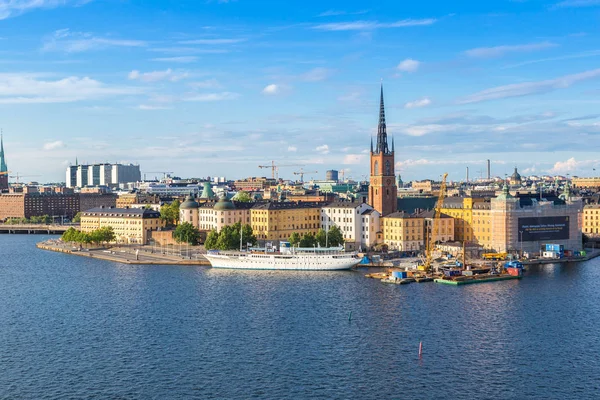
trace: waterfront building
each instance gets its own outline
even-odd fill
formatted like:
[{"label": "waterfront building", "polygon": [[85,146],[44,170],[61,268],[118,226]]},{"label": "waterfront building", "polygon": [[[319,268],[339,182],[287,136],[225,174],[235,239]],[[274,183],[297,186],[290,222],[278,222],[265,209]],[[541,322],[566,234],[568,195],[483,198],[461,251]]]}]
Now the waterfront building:
[{"label": "waterfront building", "polygon": [[583,211],[582,228],[582,232],[588,236],[592,237],[596,237],[600,236],[600,204],[590,204],[584,206]]},{"label": "waterfront building", "polygon": [[582,198],[572,197],[568,189],[558,198],[539,200],[533,197],[515,197],[510,194],[507,186],[505,186],[501,195],[491,200],[491,215],[492,249],[499,252],[527,252],[538,254],[543,246],[547,244],[554,244],[563,245],[565,249],[576,251],[582,249],[581,215],[583,211]]},{"label": "waterfront building", "polygon": [[78,195],[79,201],[79,207],[77,211],[78,212],[98,207],[103,207],[107,208],[116,206],[117,195],[113,193],[81,193]]},{"label": "waterfront building", "polygon": [[[251,213],[250,209],[254,206],[254,203],[248,202],[235,202],[227,199],[225,195],[216,202],[212,201],[208,201],[200,204],[198,210],[198,218],[197,227],[202,231],[209,231],[214,229],[220,231],[225,225],[232,225],[238,222],[245,224],[251,224]],[[190,214],[184,214],[189,217]]]},{"label": "waterfront building", "polygon": [[4,191],[8,189],[8,182],[9,174],[6,162],[5,157],[3,142],[3,136],[4,135],[0,134],[0,192]]},{"label": "waterfront building", "polygon": [[117,243],[136,244],[147,244],[150,232],[162,229],[166,225],[160,218],[160,212],[147,209],[123,208],[101,207],[97,207],[92,209],[82,212],[81,219],[81,230],[88,233],[103,227],[112,227],[115,234],[115,240]]},{"label": "waterfront building", "polygon": [[[454,226],[454,239],[461,242],[465,241],[470,242],[475,241],[473,229],[473,215],[474,209],[477,210],[477,225],[480,229],[484,225],[489,225],[481,221],[485,219],[485,206],[481,203],[485,203],[485,198],[473,197],[449,197],[444,199],[443,205],[441,209],[441,212],[455,219]],[[477,235],[486,237],[481,230]],[[489,215],[487,219],[489,222]]]},{"label": "waterfront building", "polygon": [[269,202],[255,204],[250,211],[250,218],[253,231],[258,240],[276,241],[281,240],[289,240],[291,234],[295,232],[302,235],[309,233],[316,234],[321,226],[321,207],[325,204],[317,202],[301,202],[297,203],[287,202]]},{"label": "waterfront building", "polygon": [[417,214],[409,214],[403,211],[397,211],[381,218],[381,229],[383,236],[383,243],[387,245],[389,250],[406,251],[416,251],[424,249],[425,243],[425,218]]},{"label": "waterfront building", "polygon": [[375,149],[373,147],[373,142],[371,138],[370,163],[370,172],[369,203],[383,216],[393,213],[397,210],[397,189],[395,179],[394,164],[395,160],[394,149],[394,143],[392,138],[391,150],[388,146],[388,142],[383,95],[383,88],[381,87],[379,120],[378,127],[377,141]]},{"label": "waterfront building", "polygon": [[366,249],[372,246],[376,241],[376,233],[379,227],[373,232],[369,229],[375,222],[362,214],[371,215],[369,212],[374,208],[366,203],[347,201],[338,201],[322,207],[321,212],[321,228],[327,231],[333,226],[337,226],[343,235],[348,250],[356,250],[360,248]]},{"label": "waterfront building", "polygon": [[183,203],[181,203],[179,208],[180,210],[180,223],[186,222],[191,224],[198,229],[199,225],[199,205],[194,199],[191,195],[188,195]]},{"label": "waterfront building", "polygon": [[166,184],[154,184],[154,183],[147,186],[146,193],[150,195],[154,195],[162,197],[174,196],[175,197],[184,197],[191,194],[195,196],[199,195],[200,189],[199,185],[195,184],[187,184],[182,186],[178,185]]},{"label": "waterfront building", "polygon": [[416,216],[424,219],[424,229],[427,234],[426,236],[427,240],[433,240],[434,243],[442,243],[454,241],[454,218],[453,218],[446,214],[441,213],[438,222],[438,230],[437,235],[433,236],[433,227],[435,212],[434,210],[427,210],[416,214]]}]

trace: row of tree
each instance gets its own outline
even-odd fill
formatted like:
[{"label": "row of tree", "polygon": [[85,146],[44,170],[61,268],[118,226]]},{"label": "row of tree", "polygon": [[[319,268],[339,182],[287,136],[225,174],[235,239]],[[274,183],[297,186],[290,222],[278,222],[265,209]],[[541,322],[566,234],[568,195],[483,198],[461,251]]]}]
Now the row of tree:
[{"label": "row of tree", "polygon": [[327,232],[323,229],[319,230],[316,235],[312,233],[307,233],[302,236],[296,232],[295,232],[290,235],[289,241],[292,246],[299,247],[314,247],[318,246],[323,247],[337,247],[344,244],[344,237],[339,227],[333,226]]},{"label": "row of tree", "polygon": [[214,229],[209,233],[204,244],[207,250],[215,249],[222,250],[229,250],[238,249],[240,246],[240,240],[244,246],[249,243],[253,246],[257,244],[257,240],[250,225],[242,225],[239,221],[236,224],[224,226],[219,233]]},{"label": "row of tree", "polygon": [[100,228],[91,232],[83,232],[76,229],[72,227],[65,231],[61,237],[61,239],[65,242],[77,243],[82,244],[88,244],[92,243],[96,244],[107,243],[111,242],[115,240],[115,234],[112,227],[109,226]]},{"label": "row of tree", "polygon": [[200,240],[200,233],[198,229],[188,222],[183,222],[177,226],[173,233],[173,238],[179,243],[187,243],[191,245],[197,245]]},{"label": "row of tree", "polygon": [[19,224],[50,224],[54,221],[51,219],[53,218],[48,215],[45,215],[41,216],[33,216],[29,218],[8,218],[5,223],[8,224],[14,224],[12,225]]}]

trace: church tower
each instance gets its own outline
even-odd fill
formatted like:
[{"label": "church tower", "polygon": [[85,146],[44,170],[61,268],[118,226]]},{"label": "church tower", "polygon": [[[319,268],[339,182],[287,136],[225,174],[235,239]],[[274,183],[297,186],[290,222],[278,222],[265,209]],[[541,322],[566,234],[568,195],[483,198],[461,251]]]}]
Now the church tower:
[{"label": "church tower", "polygon": [[381,87],[379,119],[377,141],[375,149],[373,147],[373,141],[371,138],[370,167],[369,203],[383,216],[393,213],[397,210],[397,188],[395,180],[394,163],[394,143],[392,137],[391,151],[388,145],[385,116],[383,93],[383,87]]},{"label": "church tower", "polygon": [[0,132],[0,192],[8,189],[8,171],[5,159],[3,144],[3,136]]}]

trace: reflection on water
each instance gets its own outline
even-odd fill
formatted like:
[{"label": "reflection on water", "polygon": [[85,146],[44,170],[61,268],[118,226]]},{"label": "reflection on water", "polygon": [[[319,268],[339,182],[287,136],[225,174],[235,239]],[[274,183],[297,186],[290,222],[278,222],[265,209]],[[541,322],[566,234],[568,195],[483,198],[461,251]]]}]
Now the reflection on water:
[{"label": "reflection on water", "polygon": [[[387,285],[363,277],[365,271],[331,272],[217,270],[201,267],[126,265],[39,251],[32,247],[38,236],[2,236],[0,240],[0,355],[0,398],[298,398],[415,398],[521,399],[526,398],[594,398],[598,392],[600,307],[600,259],[583,264],[533,266],[522,280],[454,287],[434,284]],[[423,359],[418,358],[418,342],[423,341]]]}]

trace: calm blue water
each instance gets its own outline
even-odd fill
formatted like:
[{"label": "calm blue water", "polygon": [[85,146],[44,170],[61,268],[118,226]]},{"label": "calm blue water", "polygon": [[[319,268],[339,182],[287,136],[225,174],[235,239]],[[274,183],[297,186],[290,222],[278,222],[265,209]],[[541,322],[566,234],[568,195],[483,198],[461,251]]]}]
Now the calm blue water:
[{"label": "calm blue water", "polygon": [[[452,287],[435,284],[385,285],[356,272],[320,273],[218,271],[206,268],[162,266],[130,266],[46,252],[33,248],[41,236],[1,235],[0,246],[0,399],[169,399],[192,398],[389,399],[458,398],[479,399],[579,399],[600,397],[600,258],[582,265],[548,266],[533,269],[520,281]],[[417,358],[419,339],[424,342],[423,360]]]}]

